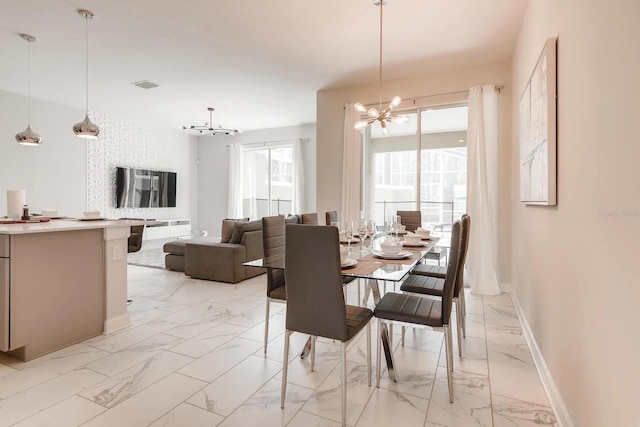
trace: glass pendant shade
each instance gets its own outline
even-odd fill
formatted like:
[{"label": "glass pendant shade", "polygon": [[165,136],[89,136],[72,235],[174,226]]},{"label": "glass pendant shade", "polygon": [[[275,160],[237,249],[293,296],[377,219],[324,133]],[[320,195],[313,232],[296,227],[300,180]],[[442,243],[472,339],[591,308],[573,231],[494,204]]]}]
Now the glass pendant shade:
[{"label": "glass pendant shade", "polygon": [[89,59],[88,28],[88,21],[95,18],[95,15],[91,11],[81,9],[77,11],[85,20],[86,62],[85,60],[86,70],[86,112],[84,120],[74,125],[72,129],[75,135],[84,139],[96,139],[100,134],[100,128],[90,120],[88,115],[89,109],[89,69],[88,65]]},{"label": "glass pendant shade", "polygon": [[15,137],[17,142],[22,145],[29,146],[37,146],[41,144],[42,140],[41,136],[36,133],[32,131],[29,125],[25,131],[18,133]]},{"label": "glass pendant shade", "polygon": [[96,139],[100,135],[100,131],[99,127],[92,122],[87,115],[83,121],[75,124],[73,127],[73,131],[75,135],[81,138],[88,139]]}]

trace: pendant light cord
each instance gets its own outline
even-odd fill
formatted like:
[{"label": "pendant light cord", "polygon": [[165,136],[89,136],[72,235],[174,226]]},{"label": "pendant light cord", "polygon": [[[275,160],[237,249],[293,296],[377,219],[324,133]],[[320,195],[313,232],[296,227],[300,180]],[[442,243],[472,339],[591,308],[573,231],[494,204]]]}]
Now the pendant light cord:
[{"label": "pendant light cord", "polygon": [[85,67],[86,75],[86,116],[88,117],[89,94],[89,53],[88,30],[88,24],[89,16],[85,16],[85,36],[86,56],[85,60],[86,69]]},{"label": "pendant light cord", "polygon": [[382,12],[383,2],[384,1],[380,0],[380,26],[379,49],[379,104],[379,110],[382,111],[382,24]]},{"label": "pendant light cord", "polygon": [[31,95],[30,86],[30,48],[31,40],[27,40],[28,52],[28,56],[27,60],[28,64],[28,127],[30,127],[30,123],[31,103],[31,98],[30,93]]}]

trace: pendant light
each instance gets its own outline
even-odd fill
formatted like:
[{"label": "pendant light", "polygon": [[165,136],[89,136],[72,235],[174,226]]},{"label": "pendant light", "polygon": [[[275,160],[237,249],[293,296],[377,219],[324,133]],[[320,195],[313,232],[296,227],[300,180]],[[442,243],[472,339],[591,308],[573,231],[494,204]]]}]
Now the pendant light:
[{"label": "pendant light", "polygon": [[25,131],[18,133],[15,137],[17,142],[22,145],[29,146],[39,146],[43,140],[37,133],[33,132],[30,126],[31,101],[30,90],[30,44],[38,40],[34,37],[27,34],[20,34],[20,37],[27,41],[27,62],[28,68],[27,72],[28,90],[28,125]]},{"label": "pendant light", "polygon": [[367,110],[360,102],[353,105],[359,112],[366,113],[370,118],[362,120],[355,123],[354,128],[357,130],[362,130],[376,121],[380,123],[383,135],[388,135],[389,131],[387,127],[388,122],[400,124],[408,122],[408,116],[392,116],[391,110],[401,104],[401,97],[395,96],[387,107],[383,111],[382,106],[382,47],[383,43],[382,32],[382,8],[389,0],[373,0],[374,5],[379,7],[380,14],[379,23],[380,23],[379,40],[379,109],[372,107]]},{"label": "pendant light", "polygon": [[91,122],[88,115],[89,109],[89,54],[88,31],[88,21],[96,17],[91,11],[81,9],[77,11],[81,16],[85,18],[85,31],[86,53],[86,111],[85,119],[81,122],[78,123],[73,126],[73,131],[78,137],[88,139],[96,139],[100,134],[100,130],[98,126]]}]

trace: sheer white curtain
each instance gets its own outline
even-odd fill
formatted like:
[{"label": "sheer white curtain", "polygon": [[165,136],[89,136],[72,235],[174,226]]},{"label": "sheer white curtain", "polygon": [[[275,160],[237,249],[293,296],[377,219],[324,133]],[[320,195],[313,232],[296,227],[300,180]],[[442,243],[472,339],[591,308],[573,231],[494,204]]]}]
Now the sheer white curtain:
[{"label": "sheer white curtain", "polygon": [[498,165],[498,95],[494,85],[478,86],[470,87],[468,117],[468,166],[467,211],[471,218],[471,232],[466,262],[471,292],[475,294],[492,295],[500,293],[497,275],[497,235],[498,189],[497,171]]},{"label": "sheer white curtain", "polygon": [[360,218],[360,213],[361,209],[360,205],[361,161],[361,139],[360,132],[354,129],[355,122],[359,120],[360,115],[355,108],[353,103],[347,105],[345,109],[344,132],[344,143],[342,176],[342,198],[341,221],[358,221]]},{"label": "sheer white curtain", "polygon": [[239,144],[232,144],[229,148],[229,177],[228,200],[228,218],[239,218],[243,217],[243,201],[242,197],[243,179],[242,161],[243,155],[242,146]]},{"label": "sheer white curtain", "polygon": [[301,139],[293,140],[292,147],[292,213],[300,213],[304,212],[304,170],[301,146]]}]

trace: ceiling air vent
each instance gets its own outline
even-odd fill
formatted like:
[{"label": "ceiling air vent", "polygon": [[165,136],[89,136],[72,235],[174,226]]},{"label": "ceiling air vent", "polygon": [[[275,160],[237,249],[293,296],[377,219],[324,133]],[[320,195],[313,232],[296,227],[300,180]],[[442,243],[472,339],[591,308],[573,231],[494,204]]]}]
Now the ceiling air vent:
[{"label": "ceiling air vent", "polygon": [[149,89],[158,87],[158,84],[145,80],[141,81],[138,81],[131,84],[144,89]]}]

